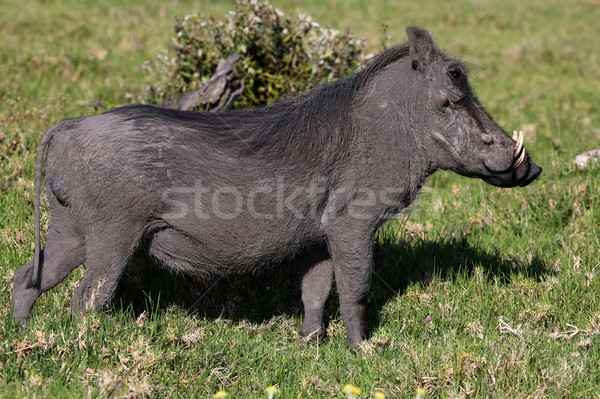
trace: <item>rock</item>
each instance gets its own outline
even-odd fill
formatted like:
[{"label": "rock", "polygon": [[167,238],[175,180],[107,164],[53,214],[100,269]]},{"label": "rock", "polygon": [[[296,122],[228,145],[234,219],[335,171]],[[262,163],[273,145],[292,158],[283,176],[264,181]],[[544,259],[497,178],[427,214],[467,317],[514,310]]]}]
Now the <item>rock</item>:
[{"label": "rock", "polygon": [[587,151],[576,156],[575,160],[573,161],[577,168],[581,170],[585,169],[590,161],[592,161],[597,160],[600,156],[600,149],[597,149],[593,150]]}]

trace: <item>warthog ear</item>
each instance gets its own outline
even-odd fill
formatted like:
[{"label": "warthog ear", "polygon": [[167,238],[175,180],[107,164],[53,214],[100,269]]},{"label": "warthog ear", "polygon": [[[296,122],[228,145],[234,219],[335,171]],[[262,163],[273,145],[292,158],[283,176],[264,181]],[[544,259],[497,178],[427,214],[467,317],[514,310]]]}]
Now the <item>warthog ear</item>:
[{"label": "warthog ear", "polygon": [[[426,67],[433,61],[436,50],[432,39],[430,35],[426,30],[416,27],[407,27],[406,32],[408,37],[409,49],[409,54],[413,62],[413,67],[414,69]],[[414,62],[418,62],[418,65]]]}]

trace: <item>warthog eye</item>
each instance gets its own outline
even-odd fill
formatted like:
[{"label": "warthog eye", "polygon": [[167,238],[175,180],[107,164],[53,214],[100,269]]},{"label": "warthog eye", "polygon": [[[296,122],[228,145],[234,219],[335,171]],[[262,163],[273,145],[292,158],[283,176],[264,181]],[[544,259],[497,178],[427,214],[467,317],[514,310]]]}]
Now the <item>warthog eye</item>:
[{"label": "warthog eye", "polygon": [[456,69],[452,69],[447,72],[448,74],[452,79],[456,81],[460,81],[462,77],[462,73],[460,70]]}]

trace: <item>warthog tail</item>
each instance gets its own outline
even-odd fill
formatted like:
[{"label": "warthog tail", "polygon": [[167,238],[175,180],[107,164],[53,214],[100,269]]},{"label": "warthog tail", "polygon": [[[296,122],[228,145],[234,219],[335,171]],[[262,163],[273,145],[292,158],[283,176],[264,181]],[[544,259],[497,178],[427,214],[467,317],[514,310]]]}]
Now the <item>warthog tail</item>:
[{"label": "warthog tail", "polygon": [[34,262],[31,277],[31,284],[36,287],[40,281],[39,271],[40,259],[40,200],[43,170],[44,160],[47,147],[57,129],[53,127],[44,134],[39,145],[36,170],[35,181],[34,217],[35,229],[35,247]]}]

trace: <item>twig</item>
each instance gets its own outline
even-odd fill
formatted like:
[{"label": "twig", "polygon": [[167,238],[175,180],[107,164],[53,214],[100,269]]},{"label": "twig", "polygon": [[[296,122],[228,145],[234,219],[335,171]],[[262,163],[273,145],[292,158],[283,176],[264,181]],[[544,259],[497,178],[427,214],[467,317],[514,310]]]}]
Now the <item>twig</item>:
[{"label": "twig", "polygon": [[516,328],[511,327],[505,320],[504,316],[500,316],[499,319],[499,323],[500,331],[503,332],[507,332],[513,334],[513,335],[522,336],[523,332],[521,327],[522,325],[520,324],[516,326]]}]

